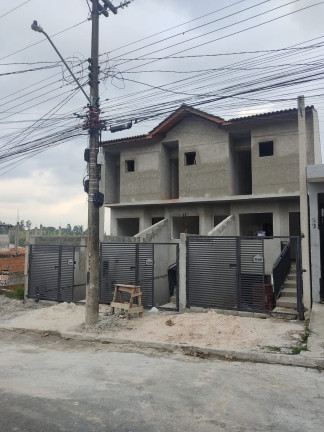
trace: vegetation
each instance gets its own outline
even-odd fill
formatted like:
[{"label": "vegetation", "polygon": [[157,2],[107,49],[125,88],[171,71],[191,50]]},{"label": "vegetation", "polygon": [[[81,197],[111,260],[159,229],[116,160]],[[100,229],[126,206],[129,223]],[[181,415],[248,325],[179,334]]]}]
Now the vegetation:
[{"label": "vegetation", "polygon": [[[29,220],[26,221],[22,220],[19,223],[19,246],[23,247],[25,245],[26,237],[26,233],[29,231],[30,235],[57,236],[86,235],[88,230],[84,230],[83,225],[76,225],[72,228],[71,224],[67,224],[65,228],[61,227],[57,228],[52,226],[44,226],[36,227],[32,228],[32,222]],[[10,238],[10,243],[13,244],[15,243],[15,224],[8,224],[4,222],[0,221],[0,234],[4,234],[9,232]],[[10,226],[10,231],[8,226],[8,225]]]},{"label": "vegetation", "polygon": [[17,285],[14,289],[9,292],[8,295],[11,299],[23,300],[24,298],[24,287],[21,285]]},{"label": "vegetation", "polygon": [[292,355],[296,355],[300,354],[301,351],[308,351],[308,348],[305,346],[302,346],[298,347],[291,347],[291,353]]}]

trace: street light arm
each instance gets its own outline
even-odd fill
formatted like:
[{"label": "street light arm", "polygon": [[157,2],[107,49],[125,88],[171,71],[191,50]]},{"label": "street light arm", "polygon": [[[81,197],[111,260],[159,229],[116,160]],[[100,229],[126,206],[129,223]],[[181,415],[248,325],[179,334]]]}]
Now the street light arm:
[{"label": "street light arm", "polygon": [[45,35],[45,36],[48,40],[58,55],[69,72],[78,86],[79,88],[85,96],[91,106],[91,101],[89,97],[77,79],[68,65],[60,53],[57,49],[52,41],[45,31],[37,24],[37,21],[33,21],[31,28],[35,31],[39,32]]}]

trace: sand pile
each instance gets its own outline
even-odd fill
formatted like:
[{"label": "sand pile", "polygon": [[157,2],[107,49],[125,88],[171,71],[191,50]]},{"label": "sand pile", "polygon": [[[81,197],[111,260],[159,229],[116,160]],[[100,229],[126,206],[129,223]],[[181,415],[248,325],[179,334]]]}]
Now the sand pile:
[{"label": "sand pile", "polygon": [[218,314],[212,310],[206,313],[193,313],[173,314],[169,312],[152,313],[145,311],[141,319],[136,313],[131,320],[127,320],[121,316],[110,314],[109,306],[101,306],[100,320],[95,326],[84,326],[85,310],[84,305],[62,303],[53,306],[22,313],[19,317],[7,320],[2,326],[8,328],[16,328],[35,329],[43,331],[74,332],[81,334],[89,334],[107,337],[115,337],[119,339],[136,340],[191,345],[201,347],[234,350],[244,350],[259,349],[263,347],[285,347],[293,345],[299,340],[305,326],[302,322],[271,318],[263,319]]}]

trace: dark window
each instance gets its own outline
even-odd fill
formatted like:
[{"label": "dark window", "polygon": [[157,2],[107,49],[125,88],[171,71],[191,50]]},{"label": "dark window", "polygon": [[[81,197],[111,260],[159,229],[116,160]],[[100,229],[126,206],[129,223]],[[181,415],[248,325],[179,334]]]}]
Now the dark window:
[{"label": "dark window", "polygon": [[125,162],[126,172],[134,172],[135,170],[135,161],[133,160],[126,160]]},{"label": "dark window", "polygon": [[273,141],[268,141],[266,142],[259,142],[259,156],[261,157],[272,156],[273,154]]},{"label": "dark window", "polygon": [[186,153],[185,154],[185,165],[196,165],[196,152],[188,152]]}]

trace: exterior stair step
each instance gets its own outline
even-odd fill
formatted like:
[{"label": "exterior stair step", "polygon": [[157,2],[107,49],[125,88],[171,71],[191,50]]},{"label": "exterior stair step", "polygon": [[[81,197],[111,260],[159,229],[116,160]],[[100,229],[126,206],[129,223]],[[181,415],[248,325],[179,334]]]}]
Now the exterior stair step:
[{"label": "exterior stair step", "polygon": [[272,311],[275,313],[281,315],[286,318],[288,316],[290,316],[290,319],[297,319],[298,315],[297,311],[294,309],[287,308],[283,307],[278,307],[278,306]]},{"label": "exterior stair step", "polygon": [[276,303],[277,307],[282,307],[291,309],[295,310],[297,307],[297,298],[295,297],[287,297],[281,296],[277,301]]},{"label": "exterior stair step", "polygon": [[292,281],[286,280],[284,284],[284,288],[295,288],[295,290],[297,286],[296,281]]},{"label": "exterior stair step", "polygon": [[281,297],[297,297],[297,292],[296,288],[291,287],[291,288],[286,287],[282,290],[281,295]]}]

